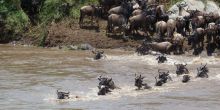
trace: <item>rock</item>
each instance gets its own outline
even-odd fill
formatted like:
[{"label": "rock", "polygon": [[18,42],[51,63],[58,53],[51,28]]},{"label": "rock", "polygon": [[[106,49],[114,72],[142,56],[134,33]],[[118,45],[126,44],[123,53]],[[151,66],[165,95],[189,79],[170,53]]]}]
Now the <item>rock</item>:
[{"label": "rock", "polygon": [[81,44],[78,46],[78,50],[92,50],[93,48],[90,44],[86,43],[85,44]]},{"label": "rock", "polygon": [[189,13],[184,10],[190,9],[188,10],[194,10],[198,9],[196,10],[207,12],[207,13],[212,12],[218,12],[216,13],[220,14],[220,10],[218,5],[215,2],[211,1],[207,1],[207,3],[204,3],[203,0],[183,0],[179,2],[172,6],[169,10],[170,11],[174,11],[175,13],[168,16],[173,19],[175,19],[178,15],[179,17],[179,11],[177,5],[177,4],[186,2],[186,4],[187,4],[189,5],[185,7],[182,13],[183,16],[189,15]]},{"label": "rock", "polygon": [[69,49],[67,50],[78,50],[78,46],[70,45],[66,47]]}]

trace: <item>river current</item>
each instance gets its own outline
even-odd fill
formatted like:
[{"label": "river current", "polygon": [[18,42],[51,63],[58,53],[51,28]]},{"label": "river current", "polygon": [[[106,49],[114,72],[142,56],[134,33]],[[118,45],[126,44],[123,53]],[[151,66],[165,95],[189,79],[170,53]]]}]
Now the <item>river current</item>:
[{"label": "river current", "polygon": [[[156,60],[156,55],[139,56],[131,51],[124,51],[119,49],[105,50],[106,55],[103,59],[96,61],[93,60],[93,54],[89,51],[70,51],[54,49],[48,49],[32,47],[0,45],[0,105],[2,110],[82,110],[136,110],[219,110],[220,106],[220,58],[213,56],[209,57],[205,56],[198,56],[184,55],[180,56],[168,55],[168,62],[159,65]],[[97,90],[98,81],[97,79],[100,75],[112,77],[116,85],[120,87],[120,88],[105,96],[97,96]],[[173,62],[182,63],[186,63],[192,77],[190,82],[185,84],[181,82],[182,76],[177,77],[175,73],[176,69]],[[155,80],[154,78],[157,74],[158,69],[162,69],[169,70],[173,80],[160,87],[154,87]],[[137,91],[134,85],[135,72],[137,74],[141,74],[146,77],[144,81],[154,88],[151,90],[141,90]],[[206,62],[209,69],[209,78],[205,79],[195,78],[197,72],[196,68],[201,65],[201,63],[205,64]],[[56,99],[56,91],[57,89],[65,91],[69,91],[71,95],[71,99],[59,100]],[[80,98],[76,98],[77,95]]]}]

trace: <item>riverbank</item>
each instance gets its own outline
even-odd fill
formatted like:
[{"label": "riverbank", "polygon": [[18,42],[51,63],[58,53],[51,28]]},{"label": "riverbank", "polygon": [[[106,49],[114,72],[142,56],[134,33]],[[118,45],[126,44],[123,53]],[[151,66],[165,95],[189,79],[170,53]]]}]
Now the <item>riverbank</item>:
[{"label": "riverbank", "polygon": [[[94,28],[90,27],[86,27],[83,29],[80,28],[77,20],[73,20],[67,19],[66,20],[62,20],[62,21],[57,23],[53,22],[47,26],[47,37],[45,38],[44,47],[56,47],[61,46],[59,47],[68,46],[74,46],[84,44],[88,44],[95,48],[102,49],[109,49],[122,48],[129,49],[136,48],[141,42],[141,40],[135,40],[129,39],[128,41],[124,41],[124,40],[120,38],[122,36],[110,37],[106,36],[105,30],[107,22],[103,20],[100,20],[99,24],[100,26],[99,32]],[[32,36],[28,36],[29,35],[22,37],[22,38],[19,42],[20,44],[37,45],[39,44],[39,40]]]}]

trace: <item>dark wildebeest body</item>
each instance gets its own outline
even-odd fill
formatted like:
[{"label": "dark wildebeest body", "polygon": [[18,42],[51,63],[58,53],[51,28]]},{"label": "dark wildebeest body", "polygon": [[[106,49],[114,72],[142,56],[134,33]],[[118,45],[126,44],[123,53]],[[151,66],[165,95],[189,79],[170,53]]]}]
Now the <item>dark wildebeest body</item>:
[{"label": "dark wildebeest body", "polygon": [[136,76],[136,73],[135,75],[135,86],[139,88],[137,89],[140,90],[143,86],[145,90],[146,89],[150,89],[152,87],[148,86],[148,84],[147,83],[143,83],[143,79],[146,78],[141,76],[142,75]]},{"label": "dark wildebeest body", "polygon": [[85,17],[86,16],[91,17],[91,22],[93,25],[93,19],[95,18],[96,19],[96,23],[99,28],[98,18],[100,14],[100,9],[101,11],[100,7],[99,7],[92,5],[87,5],[89,6],[84,6],[80,8],[80,13],[79,24],[81,28],[84,23],[83,21]]},{"label": "dark wildebeest body", "polygon": [[182,81],[184,83],[188,83],[186,82],[190,81],[190,76],[188,75],[184,75]]},{"label": "dark wildebeest body", "polygon": [[169,19],[167,22],[167,37],[170,38],[172,37],[174,32],[175,32],[176,26],[176,21],[172,19]]},{"label": "dark wildebeest body", "polygon": [[176,74],[179,75],[185,74],[189,74],[189,72],[187,68],[186,67],[187,64],[183,65],[185,64],[175,64],[174,62],[174,64],[176,67]]},{"label": "dark wildebeest body", "polygon": [[69,99],[69,93],[71,92],[61,92],[57,90],[57,99]]},{"label": "dark wildebeest body", "polygon": [[92,51],[93,54],[95,54],[94,59],[94,60],[98,60],[102,58],[104,53],[104,51]]},{"label": "dark wildebeest body", "polygon": [[160,21],[156,23],[156,32],[160,39],[160,41],[163,41],[164,40],[165,34],[167,31],[167,23],[164,21]]},{"label": "dark wildebeest body", "polygon": [[163,62],[167,61],[167,59],[164,55],[160,55],[155,59],[158,60],[158,63],[165,63]]},{"label": "dark wildebeest body", "polygon": [[208,78],[208,74],[207,74],[209,71],[207,67],[206,68],[207,64],[204,65],[204,67],[201,63],[201,67],[197,68],[198,74],[197,72],[197,77],[204,78]]},{"label": "dark wildebeest body", "polygon": [[201,47],[202,49],[204,46],[204,42],[205,30],[202,28],[197,28],[193,33],[188,39],[188,42],[190,46],[192,42],[192,48],[195,48],[193,49]]},{"label": "dark wildebeest body", "polygon": [[108,16],[107,28],[106,33],[106,34],[110,33],[114,33],[115,34],[116,33],[115,30],[120,30],[118,31],[123,33],[124,36],[126,31],[127,26],[127,22],[125,17],[122,15],[112,14]]}]

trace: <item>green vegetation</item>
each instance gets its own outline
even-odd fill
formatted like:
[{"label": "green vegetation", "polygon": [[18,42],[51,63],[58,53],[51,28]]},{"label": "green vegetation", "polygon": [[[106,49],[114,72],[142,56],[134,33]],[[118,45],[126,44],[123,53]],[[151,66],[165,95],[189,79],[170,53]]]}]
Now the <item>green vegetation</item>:
[{"label": "green vegetation", "polygon": [[[39,37],[40,43],[41,41],[40,46],[43,46],[42,43],[46,37],[45,31],[46,27],[47,24],[53,21],[57,22],[67,17],[69,18],[73,18],[77,19],[79,16],[79,8],[84,5],[97,3],[99,1],[97,0],[34,0],[0,0],[0,32],[1,30],[0,37],[0,43],[7,42],[18,39],[18,36],[22,36],[24,35]],[[36,34],[37,32],[42,34]],[[30,30],[33,29],[35,30]]]}]

